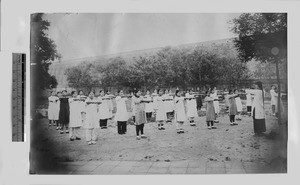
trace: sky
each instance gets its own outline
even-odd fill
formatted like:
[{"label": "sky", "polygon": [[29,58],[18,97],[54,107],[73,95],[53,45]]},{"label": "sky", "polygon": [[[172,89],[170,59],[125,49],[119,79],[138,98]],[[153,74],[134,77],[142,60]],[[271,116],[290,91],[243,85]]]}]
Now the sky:
[{"label": "sky", "polygon": [[50,22],[50,26],[48,32],[49,37],[56,43],[58,52],[62,55],[62,61],[110,54],[114,54],[123,52],[169,46],[174,46],[183,44],[230,38],[235,36],[230,30],[230,26],[229,21],[241,14],[217,13],[191,13],[181,14],[170,13],[166,14],[152,13],[93,13],[85,14],[81,13],[79,14],[45,14],[45,18]]}]

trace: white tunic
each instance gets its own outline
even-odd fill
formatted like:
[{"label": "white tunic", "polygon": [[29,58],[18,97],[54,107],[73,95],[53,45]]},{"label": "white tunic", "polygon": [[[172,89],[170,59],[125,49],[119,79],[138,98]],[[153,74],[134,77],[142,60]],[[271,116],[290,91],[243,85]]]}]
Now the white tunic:
[{"label": "white tunic", "polygon": [[86,112],[86,106],[85,99],[88,98],[84,95],[79,95],[76,97],[82,99],[82,101],[80,101],[78,107],[79,105],[80,112]]},{"label": "white tunic", "polygon": [[184,97],[177,97],[177,95],[174,99],[175,107],[175,121],[178,122],[185,122],[187,119],[185,111],[184,101]]},{"label": "white tunic", "polygon": [[[150,103],[145,103],[145,112],[147,113],[154,112],[153,102],[148,102]],[[147,101],[152,101],[152,97],[149,95],[145,95],[144,100]]]},{"label": "white tunic", "polygon": [[246,93],[250,93],[254,95],[254,98],[252,108],[252,114],[253,116],[253,111],[255,108],[255,119],[265,119],[265,114],[263,98],[262,93],[263,93],[262,90],[246,90]]},{"label": "white tunic", "polygon": [[113,116],[112,109],[113,111],[113,96],[111,95],[106,95],[104,96],[110,100],[108,100],[109,114],[109,118],[112,118]]},{"label": "white tunic", "polygon": [[215,93],[214,91],[214,93],[209,96],[211,97],[215,100],[213,102],[215,113],[218,114],[219,114],[220,111],[219,102],[217,99],[219,98],[216,91]]},{"label": "white tunic", "polygon": [[278,94],[274,91],[276,90],[271,89],[270,91],[271,99],[271,105],[275,105],[275,106],[279,103],[277,102],[278,100],[277,101]]},{"label": "white tunic", "polygon": [[171,100],[168,94],[165,94],[162,96],[164,100],[164,104],[166,113],[168,112],[172,112],[170,105],[170,102]]},{"label": "white tunic", "polygon": [[58,120],[59,114],[59,98],[55,96],[51,96],[47,99],[49,100],[48,113],[48,119],[51,120]]},{"label": "white tunic", "polygon": [[[97,115],[98,104],[93,104],[96,102],[98,102],[96,98],[91,99],[88,97],[85,102],[86,104],[86,120],[84,122],[84,127],[89,129],[93,128],[97,128],[101,127],[99,125],[98,113]],[[89,104],[90,103],[92,104]]]},{"label": "white tunic", "polygon": [[246,94],[246,100],[247,98],[246,102],[246,106],[252,106],[253,100],[252,99],[252,95],[249,93]]},{"label": "white tunic", "polygon": [[165,99],[161,96],[157,96],[156,99],[155,110],[156,108],[156,121],[165,121],[167,120],[166,116],[165,105],[163,99]]},{"label": "white tunic", "polygon": [[237,108],[237,112],[242,112],[243,108],[242,103],[240,97],[236,97],[235,99]]},{"label": "white tunic", "polygon": [[128,99],[124,97],[124,98],[119,97],[121,96],[117,96],[116,99],[117,109],[115,117],[116,122],[117,121],[127,121],[129,119],[129,115],[126,107],[126,102]]},{"label": "white tunic", "polygon": [[69,127],[78,127],[82,126],[82,121],[81,110],[80,103],[82,102],[78,101],[74,101],[75,98],[69,98],[70,115],[70,118]]},{"label": "white tunic", "polygon": [[[186,100],[187,104],[187,117],[189,118],[198,116],[197,115],[197,107],[195,103],[196,103],[196,100],[192,99],[190,100],[188,99]],[[191,94],[187,93],[185,94],[185,98],[195,98],[194,95],[189,95]]]},{"label": "white tunic", "polygon": [[101,97],[99,95],[98,100],[98,101],[102,103],[100,105],[99,103],[98,114],[99,119],[106,119],[110,118],[109,105],[110,100],[111,102],[110,98],[106,97],[107,96]]}]

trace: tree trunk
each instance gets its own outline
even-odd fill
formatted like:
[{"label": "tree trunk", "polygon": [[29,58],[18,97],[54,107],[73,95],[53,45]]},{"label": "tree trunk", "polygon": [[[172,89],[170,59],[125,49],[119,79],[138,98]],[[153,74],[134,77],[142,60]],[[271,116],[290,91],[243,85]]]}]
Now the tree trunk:
[{"label": "tree trunk", "polygon": [[280,83],[279,68],[279,59],[277,58],[275,59],[276,67],[276,74],[277,78],[278,94],[277,104],[278,110],[278,123],[280,126],[281,122],[281,101],[280,103],[281,95],[281,87]]}]

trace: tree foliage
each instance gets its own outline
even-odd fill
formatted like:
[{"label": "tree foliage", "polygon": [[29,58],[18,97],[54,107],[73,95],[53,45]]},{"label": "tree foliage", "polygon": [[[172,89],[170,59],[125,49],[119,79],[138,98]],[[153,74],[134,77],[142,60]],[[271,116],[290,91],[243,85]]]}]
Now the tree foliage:
[{"label": "tree foliage", "polygon": [[[244,13],[237,18],[233,19],[232,23],[233,23],[232,31],[238,35],[238,37],[235,41],[235,45],[237,49],[242,60],[249,61],[253,59],[264,62],[269,61],[274,61],[275,56],[285,60],[287,53],[287,13]],[[278,48],[279,52],[272,53],[272,48],[274,52],[274,48]]]},{"label": "tree foliage", "polygon": [[[215,54],[215,52],[206,50],[201,47],[197,47],[190,49],[166,47],[151,55],[145,56],[140,56],[133,58],[133,62],[127,63],[123,58],[119,57],[108,59],[108,62],[95,62],[92,70],[81,65],[67,69],[66,72],[67,78],[70,86],[77,88],[88,84],[91,86],[100,86],[105,89],[114,88],[122,88],[126,87],[131,89],[135,88],[150,89],[161,87],[167,87],[165,88],[176,87],[182,88],[193,87],[211,87],[216,85],[219,83],[226,83],[234,86],[238,86],[242,80],[250,78],[250,74],[246,64],[241,62],[236,56],[226,56],[223,54]],[[84,80],[88,79],[92,79],[92,77],[88,75],[84,76],[77,74],[88,74],[88,71],[93,71],[98,74],[97,78],[89,83]],[[77,79],[82,77],[82,80]]]},{"label": "tree foliage", "polygon": [[31,21],[31,53],[32,63],[35,63],[35,68],[34,72],[35,74],[34,78],[35,78],[33,85],[35,90],[40,89],[44,89],[55,88],[57,84],[55,77],[49,74],[48,71],[52,61],[61,57],[58,53],[54,41],[48,37],[47,30],[49,29],[50,23],[49,21],[43,19],[43,13],[32,14]]}]

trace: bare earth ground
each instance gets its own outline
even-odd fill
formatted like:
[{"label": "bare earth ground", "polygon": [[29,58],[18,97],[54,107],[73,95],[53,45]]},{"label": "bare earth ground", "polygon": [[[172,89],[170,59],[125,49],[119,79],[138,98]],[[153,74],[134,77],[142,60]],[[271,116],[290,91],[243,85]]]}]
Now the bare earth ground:
[{"label": "bare earth ground", "polygon": [[221,123],[216,123],[217,129],[208,131],[205,120],[205,116],[197,117],[196,120],[197,127],[192,127],[187,124],[184,124],[185,134],[176,134],[176,127],[174,123],[167,123],[165,126],[166,130],[161,131],[157,129],[157,124],[153,122],[146,124],[144,130],[148,138],[140,140],[136,140],[135,129],[135,125],[128,125],[127,131],[126,135],[118,135],[115,121],[109,121],[109,129],[99,130],[98,135],[98,140],[96,145],[88,145],[85,139],[85,133],[83,129],[79,129],[83,140],[75,141],[70,141],[67,134],[61,134],[56,130],[54,126],[48,127],[48,119],[40,119],[32,122],[31,127],[31,151],[30,155],[31,167],[31,172],[38,174],[41,169],[54,168],[53,164],[57,162],[90,161],[161,161],[168,162],[189,160],[216,161],[222,162],[227,161],[242,161],[249,165],[261,165],[266,167],[276,173],[285,173],[287,170],[287,151],[286,126],[279,127],[276,119],[270,115],[270,105],[268,101],[266,104],[266,121],[267,131],[264,136],[258,137],[253,134],[253,118],[246,115],[242,115],[242,121],[237,121],[240,125],[234,126],[229,126],[229,116],[222,113],[218,119]]}]

